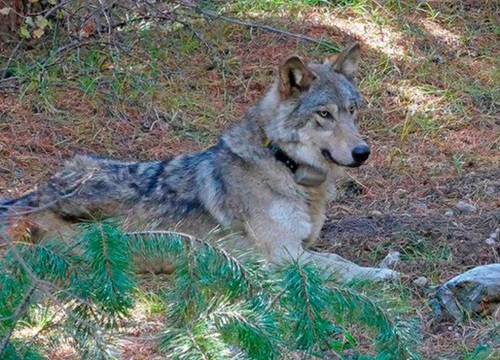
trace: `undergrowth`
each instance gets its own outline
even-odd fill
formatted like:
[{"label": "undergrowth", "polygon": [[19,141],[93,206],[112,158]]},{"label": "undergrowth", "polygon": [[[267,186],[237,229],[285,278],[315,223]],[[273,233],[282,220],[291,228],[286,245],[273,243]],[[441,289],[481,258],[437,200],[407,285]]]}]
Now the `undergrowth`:
[{"label": "undergrowth", "polygon": [[[232,255],[223,250],[220,242],[211,242],[169,232],[147,232],[125,233],[109,222],[83,224],[72,242],[64,243],[59,240],[48,239],[36,244],[28,242],[8,243],[8,250],[0,263],[0,350],[3,359],[35,359],[63,345],[70,346],[84,359],[111,359],[118,355],[117,341],[123,335],[121,331],[134,308],[134,300],[138,292],[132,259],[153,257],[169,258],[175,269],[161,296],[154,300],[162,304],[156,307],[162,314],[164,327],[158,335],[158,351],[173,359],[232,359],[237,358],[260,359],[290,358],[291,354],[322,358],[328,353],[344,354],[347,350],[367,359],[419,359],[414,344],[418,336],[412,324],[396,318],[376,301],[357,291],[354,286],[339,284],[331,279],[324,279],[324,270],[294,260],[279,268],[266,267],[251,254]],[[359,348],[354,334],[346,329],[354,324],[372,338],[372,346],[367,349]]]}]

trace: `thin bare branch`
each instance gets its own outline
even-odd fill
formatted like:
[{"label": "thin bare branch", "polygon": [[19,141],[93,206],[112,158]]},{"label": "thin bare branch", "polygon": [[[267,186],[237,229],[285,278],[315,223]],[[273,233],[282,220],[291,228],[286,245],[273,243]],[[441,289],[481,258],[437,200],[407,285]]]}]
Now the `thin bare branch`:
[{"label": "thin bare branch", "polygon": [[[12,316],[5,318],[1,318],[0,321],[11,320],[11,319],[17,322],[25,312],[30,303],[37,285],[32,285],[23,298],[20,303],[17,307]],[[0,354],[4,354],[3,353],[9,342],[11,336],[15,326],[9,326],[5,335],[0,341]]]},{"label": "thin bare branch", "polygon": [[239,25],[255,28],[261,29],[266,31],[300,39],[306,41],[314,43],[328,48],[334,51],[338,52],[339,48],[333,44],[329,42],[309,37],[301,34],[295,33],[290,32],[266,25],[249,22],[233,18],[223,15],[218,14],[215,12],[205,9],[200,8],[187,1],[180,1],[179,3],[183,6],[190,9],[195,10],[203,16],[212,20],[222,20]]},{"label": "thin bare branch", "polygon": [[21,39],[17,44],[13,50],[10,56],[5,65],[5,67],[0,77],[0,81],[2,81],[6,79],[7,78],[8,68],[9,68],[10,64],[17,53],[19,49],[24,42],[24,39]]}]

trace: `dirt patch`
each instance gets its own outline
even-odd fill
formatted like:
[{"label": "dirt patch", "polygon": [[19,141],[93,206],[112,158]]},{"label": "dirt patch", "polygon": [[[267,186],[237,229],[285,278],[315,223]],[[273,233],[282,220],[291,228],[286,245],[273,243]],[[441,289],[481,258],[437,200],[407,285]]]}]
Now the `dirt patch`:
[{"label": "dirt patch", "polygon": [[[331,221],[325,225],[318,247],[325,251],[334,252],[354,261],[367,265],[372,265],[381,260],[390,251],[400,251],[403,260],[398,267],[399,271],[409,276],[420,276],[428,272],[428,266],[438,266],[442,272],[439,277],[443,280],[468,268],[500,261],[500,244],[492,246],[484,242],[488,235],[496,229],[500,223],[500,210],[479,215],[450,216],[434,214],[427,216],[409,216],[385,215],[364,217],[356,216],[348,216],[340,220]],[[423,273],[422,267],[427,268]]]},{"label": "dirt patch", "polygon": [[[371,189],[356,180],[345,181],[340,188],[343,194],[338,201],[332,204],[329,213],[329,219],[325,225],[317,247],[322,250],[337,253],[353,261],[372,266],[377,264],[391,251],[400,251],[403,259],[398,270],[412,278],[429,274],[429,268],[434,269],[433,281],[442,281],[460,273],[471,267],[500,261],[500,243],[490,245],[484,241],[500,226],[500,170],[496,169],[468,173],[442,182],[435,178],[430,178],[428,183],[420,187],[415,183],[405,187],[373,187],[377,182],[384,183],[383,175],[387,172],[383,170],[373,174]],[[456,208],[457,203],[463,199],[476,206],[476,211],[467,215]],[[363,178],[366,174],[362,174],[358,178]]]}]

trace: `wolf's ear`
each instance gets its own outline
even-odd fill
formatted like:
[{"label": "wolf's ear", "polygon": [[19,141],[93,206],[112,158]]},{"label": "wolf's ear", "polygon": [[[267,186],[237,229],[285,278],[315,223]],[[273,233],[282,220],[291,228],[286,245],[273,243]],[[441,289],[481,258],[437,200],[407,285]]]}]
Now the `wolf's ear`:
[{"label": "wolf's ear", "polygon": [[315,78],[315,76],[308,68],[300,58],[296,56],[292,56],[285,61],[286,62],[279,67],[279,89],[282,99],[285,99],[291,96],[297,90],[301,92],[308,90]]},{"label": "wolf's ear", "polygon": [[326,62],[331,64],[334,70],[344,75],[348,80],[353,81],[357,71],[360,57],[360,47],[359,43],[355,42],[346,49],[341,53],[337,55],[335,55],[330,59]]}]

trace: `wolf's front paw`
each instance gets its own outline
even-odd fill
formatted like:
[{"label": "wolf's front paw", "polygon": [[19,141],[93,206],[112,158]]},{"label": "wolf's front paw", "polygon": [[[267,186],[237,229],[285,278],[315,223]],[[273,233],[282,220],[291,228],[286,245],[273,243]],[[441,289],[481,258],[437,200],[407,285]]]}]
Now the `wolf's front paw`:
[{"label": "wolf's front paw", "polygon": [[380,281],[392,280],[396,280],[400,279],[400,273],[396,271],[390,269],[384,268],[380,268],[382,269],[375,269],[376,271],[373,280]]},{"label": "wolf's front paw", "polygon": [[362,274],[358,277],[361,279],[373,281],[381,281],[396,280],[400,278],[400,273],[390,269],[384,268],[363,268]]}]

